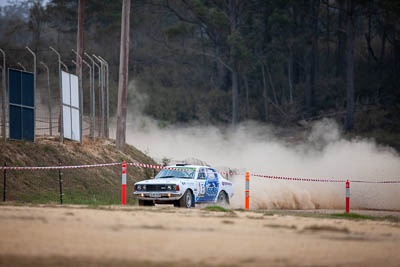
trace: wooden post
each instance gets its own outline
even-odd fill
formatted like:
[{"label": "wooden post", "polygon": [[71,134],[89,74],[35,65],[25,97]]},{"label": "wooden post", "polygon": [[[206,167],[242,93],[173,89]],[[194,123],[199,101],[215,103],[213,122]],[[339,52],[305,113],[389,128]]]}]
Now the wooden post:
[{"label": "wooden post", "polygon": [[130,17],[130,12],[131,0],[123,0],[122,12],[121,31],[120,57],[119,76],[118,96],[117,119],[117,124],[116,143],[118,149],[123,150],[125,146],[126,138],[126,125],[127,109],[128,87],[128,70],[129,48],[129,39]]},{"label": "wooden post", "polygon": [[[62,174],[61,169],[58,170],[59,178],[59,186],[60,202],[61,206],[63,203],[63,192],[62,185],[63,181],[62,178]],[[61,163],[59,163],[59,166],[61,166]]]},{"label": "wooden post", "polygon": [[[4,169],[3,184],[3,202],[7,201],[6,200],[6,185],[7,171],[8,170]],[[7,167],[6,161],[4,164],[5,167]]]}]

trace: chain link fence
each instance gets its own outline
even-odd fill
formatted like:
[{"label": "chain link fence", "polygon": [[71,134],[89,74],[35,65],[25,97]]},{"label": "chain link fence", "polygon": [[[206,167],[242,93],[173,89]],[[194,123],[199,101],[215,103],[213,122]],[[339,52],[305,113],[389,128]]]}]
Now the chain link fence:
[{"label": "chain link fence", "polygon": [[[35,104],[35,137],[46,136],[51,136],[60,137],[60,93],[58,75],[55,70],[48,78],[46,71],[39,68],[37,70],[37,78]],[[91,105],[90,96],[90,86],[89,73],[83,75],[83,107],[82,130],[84,136],[90,136],[90,130],[92,126],[90,106]],[[6,138],[9,138],[9,113],[8,84],[6,87],[7,95],[3,96],[2,84],[3,75],[0,75],[0,106],[0,138],[3,139],[1,128],[5,122],[6,128]],[[101,98],[100,89],[96,82],[95,91],[95,129],[94,134],[95,138],[101,137],[102,116],[101,115]],[[2,101],[2,97],[6,97],[6,106],[3,108]],[[2,118],[4,110],[6,121],[4,122]],[[6,70],[6,76],[8,76],[8,72]]]}]

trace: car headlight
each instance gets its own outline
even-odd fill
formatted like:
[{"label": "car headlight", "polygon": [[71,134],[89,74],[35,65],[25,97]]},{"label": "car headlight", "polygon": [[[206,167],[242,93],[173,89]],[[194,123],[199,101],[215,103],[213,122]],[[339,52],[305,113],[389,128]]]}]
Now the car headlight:
[{"label": "car headlight", "polygon": [[167,190],[169,191],[173,190],[173,185],[167,185]]},{"label": "car headlight", "polygon": [[146,190],[146,185],[144,185],[142,186],[143,190]]},{"label": "car headlight", "polygon": [[142,190],[142,186],[141,185],[137,185],[137,189],[138,191]]}]

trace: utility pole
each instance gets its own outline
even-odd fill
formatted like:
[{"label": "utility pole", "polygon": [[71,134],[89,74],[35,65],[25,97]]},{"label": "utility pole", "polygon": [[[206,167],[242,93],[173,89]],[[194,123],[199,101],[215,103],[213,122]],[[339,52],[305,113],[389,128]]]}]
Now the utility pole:
[{"label": "utility pole", "polygon": [[76,63],[77,63],[76,74],[78,75],[79,79],[79,85],[80,101],[79,105],[80,111],[80,143],[82,146],[83,142],[83,98],[82,75],[82,61],[84,50],[84,43],[85,21],[85,0],[79,0],[78,3],[78,21],[77,42]]},{"label": "utility pole", "polygon": [[130,14],[130,10],[131,0],[123,0],[122,10],[121,31],[120,58],[119,75],[118,96],[117,119],[117,123],[116,144],[118,149],[123,150],[125,146],[126,138],[126,125],[127,109],[128,87],[128,76],[129,42]]},{"label": "utility pole", "polygon": [[84,42],[85,22],[85,0],[79,0],[78,5],[78,21],[77,42],[77,47],[76,64],[77,62],[76,74],[80,77],[82,73],[82,61],[84,50]]}]

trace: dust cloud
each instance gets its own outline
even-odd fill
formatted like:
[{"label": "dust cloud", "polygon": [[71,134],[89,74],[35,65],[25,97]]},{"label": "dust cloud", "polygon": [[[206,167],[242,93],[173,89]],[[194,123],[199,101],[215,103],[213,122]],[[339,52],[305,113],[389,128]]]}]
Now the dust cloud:
[{"label": "dust cloud", "polygon": [[[128,111],[127,141],[158,161],[165,158],[175,161],[191,158],[201,159],[217,169],[229,167],[258,174],[293,177],[347,179],[371,181],[400,180],[400,157],[393,149],[377,145],[374,141],[360,138],[347,139],[343,137],[341,128],[332,120],[324,119],[315,123],[300,133],[253,122],[242,122],[234,132],[229,128],[221,128],[213,126],[195,125],[171,126],[160,128],[158,121],[142,116],[140,108],[143,104],[144,96],[130,105],[136,108]],[[251,177],[251,207],[270,209],[312,209],[323,208],[332,209],[343,208],[345,204],[345,183],[320,183],[270,180],[265,178]],[[351,183],[351,208],[385,209],[400,210],[400,184],[369,184]],[[231,201],[234,208],[244,208],[244,175],[231,178],[235,186],[235,195]],[[135,95],[137,92],[129,91]]]}]

